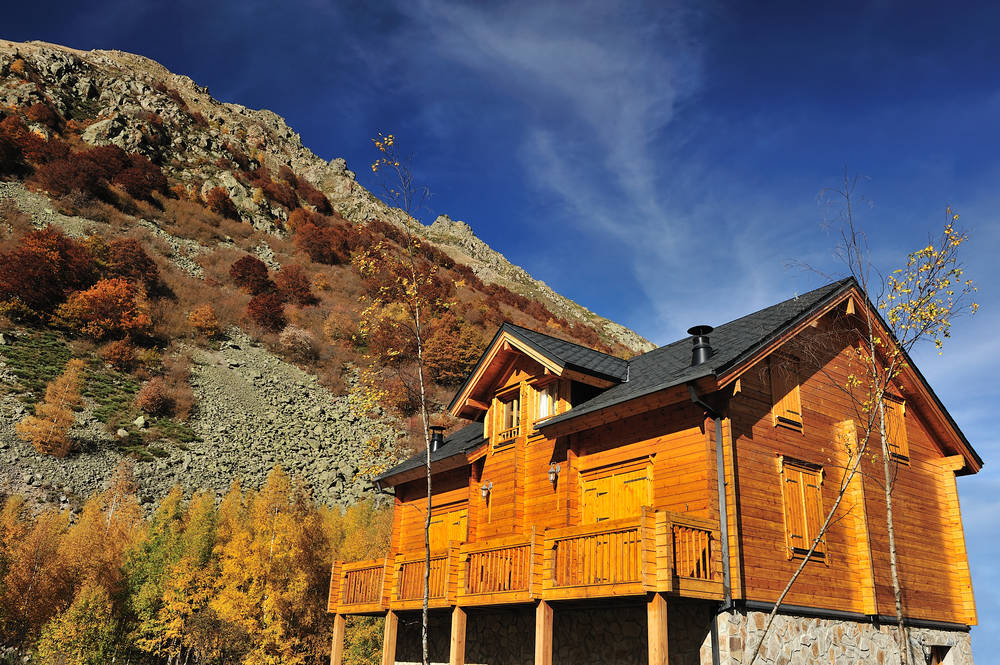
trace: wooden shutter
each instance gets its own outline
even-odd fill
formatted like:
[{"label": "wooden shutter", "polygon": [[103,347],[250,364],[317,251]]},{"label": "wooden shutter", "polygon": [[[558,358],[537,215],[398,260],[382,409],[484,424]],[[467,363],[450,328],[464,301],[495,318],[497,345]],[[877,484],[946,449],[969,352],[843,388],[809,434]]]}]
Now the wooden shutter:
[{"label": "wooden shutter", "polygon": [[799,387],[799,380],[797,367],[798,363],[796,358],[786,355],[775,355],[770,358],[770,380],[771,384],[774,424],[792,428],[801,431],[802,427],[802,412]]},{"label": "wooden shutter", "polygon": [[641,506],[649,504],[648,493],[649,482],[645,468],[635,470],[616,475],[613,490],[617,498],[614,519],[638,516],[641,512]]},{"label": "wooden shutter", "polygon": [[[801,474],[805,522],[804,525],[807,539],[804,545],[806,549],[810,547],[820,531],[825,517],[822,506],[821,471],[802,469]],[[825,553],[825,536],[816,544],[815,553]]]},{"label": "wooden shutter", "polygon": [[887,395],[883,401],[886,424],[886,430],[888,441],[888,447],[891,455],[907,458],[909,457],[908,446],[905,423],[905,402]]},{"label": "wooden shutter", "polygon": [[432,510],[430,530],[430,546],[432,551],[439,551],[447,548],[450,541],[466,542],[467,536],[467,530],[468,510],[466,506],[461,508],[441,509]]},{"label": "wooden shutter", "polygon": [[[807,552],[820,531],[825,517],[822,499],[822,469],[788,460],[783,460],[782,465],[781,477],[786,535],[786,544],[790,554]],[[815,554],[825,554],[825,536],[815,547]]]},{"label": "wooden shutter", "polygon": [[807,536],[804,532],[804,508],[802,496],[802,479],[800,470],[786,465],[782,477],[782,484],[784,500],[784,514],[786,534],[786,542],[788,549],[792,551],[803,548]]},{"label": "wooden shutter", "polygon": [[641,512],[641,506],[650,504],[650,483],[647,463],[637,467],[632,463],[627,470],[606,469],[588,476],[583,480],[582,490],[581,524],[587,524],[639,516]]}]

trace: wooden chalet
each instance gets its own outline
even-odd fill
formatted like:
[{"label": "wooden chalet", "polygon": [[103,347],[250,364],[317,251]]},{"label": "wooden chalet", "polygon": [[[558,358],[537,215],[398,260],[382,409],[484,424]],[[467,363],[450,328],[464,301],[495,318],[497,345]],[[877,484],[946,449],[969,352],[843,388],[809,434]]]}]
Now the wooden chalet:
[{"label": "wooden chalet", "polygon": [[[528,662],[650,662],[738,662],[760,615],[769,611],[806,552],[837,495],[848,461],[847,447],[859,445],[860,415],[843,388],[856,368],[851,331],[869,304],[851,279],[833,283],[715,328],[698,327],[691,336],[626,361],[511,324],[503,325],[449,407],[453,415],[470,421],[432,450],[430,599],[445,646],[433,660],[464,663],[477,638],[466,631],[471,618],[492,608],[527,618],[512,640],[528,644]],[[887,400],[895,478],[894,517],[905,615],[926,655],[967,653],[968,628],[977,622],[955,477],[978,472],[983,463],[912,362],[897,379]],[[819,632],[831,621],[872,631],[874,643],[895,621],[882,484],[881,440],[873,443],[830,528],[785,601],[784,613],[812,621]],[[422,603],[426,506],[424,452],[379,476],[378,487],[395,491],[392,549],[384,559],[334,563],[328,610],[336,615],[331,664],[340,664],[347,615],[385,615],[383,664],[396,663],[400,617],[410,622]],[[638,647],[625,656],[571,654],[573,639],[553,634],[574,628],[560,619],[602,609],[639,619]],[[476,645],[474,662],[514,662],[513,657],[491,657],[488,645]],[[834,662],[826,652],[792,662]],[[601,640],[593,628],[577,628],[581,639]]]}]

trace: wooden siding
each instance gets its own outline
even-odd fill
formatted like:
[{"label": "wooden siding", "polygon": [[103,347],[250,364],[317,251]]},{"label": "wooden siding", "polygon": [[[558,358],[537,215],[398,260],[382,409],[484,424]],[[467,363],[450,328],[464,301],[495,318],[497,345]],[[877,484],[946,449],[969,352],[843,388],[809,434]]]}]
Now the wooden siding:
[{"label": "wooden siding", "polygon": [[[819,465],[826,476],[821,488],[824,513],[834,504],[848,461],[842,438],[856,435],[853,424],[844,425],[856,408],[843,390],[851,370],[851,354],[845,342],[839,352],[818,353],[819,344],[808,344],[810,337],[830,333],[821,326],[800,333],[801,348],[812,348],[812,356],[800,363],[800,389],[803,427],[801,432],[774,425],[772,387],[763,362],[740,378],[740,389],[729,404],[729,416],[735,436],[740,562],[739,596],[773,603],[802,559],[788,556],[780,484],[782,456]],[[915,618],[974,624],[975,620],[963,542],[957,516],[957,500],[951,497],[954,474],[937,463],[945,454],[935,445],[917,409],[907,408],[903,419],[910,459],[898,465],[893,495],[895,521],[905,612]],[[826,556],[809,563],[785,603],[867,613],[894,614],[889,566],[882,465],[869,454],[863,465],[863,480],[853,483],[826,537]],[[868,450],[880,459],[882,445],[876,433]]]}]

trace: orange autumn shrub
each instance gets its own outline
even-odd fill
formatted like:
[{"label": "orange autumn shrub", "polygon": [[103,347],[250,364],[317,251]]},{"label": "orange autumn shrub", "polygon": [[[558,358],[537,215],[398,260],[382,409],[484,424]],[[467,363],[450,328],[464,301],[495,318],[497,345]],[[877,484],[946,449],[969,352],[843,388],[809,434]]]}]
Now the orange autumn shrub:
[{"label": "orange autumn shrub", "polygon": [[121,278],[102,279],[91,288],[75,293],[58,309],[57,314],[71,325],[87,336],[99,340],[114,337],[129,337],[146,334],[150,331],[152,324],[144,294],[141,287]]},{"label": "orange autumn shrub", "polygon": [[203,304],[193,309],[188,315],[188,322],[196,332],[209,338],[213,338],[221,335],[221,324],[217,315],[213,307],[208,304]]}]

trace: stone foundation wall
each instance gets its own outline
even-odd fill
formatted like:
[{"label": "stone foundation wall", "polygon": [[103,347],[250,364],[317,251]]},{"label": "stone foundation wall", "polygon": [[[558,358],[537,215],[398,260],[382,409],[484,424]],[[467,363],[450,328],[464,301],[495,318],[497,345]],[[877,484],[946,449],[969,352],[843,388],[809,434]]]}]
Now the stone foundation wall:
[{"label": "stone foundation wall", "polygon": [[[763,665],[843,665],[858,663],[870,663],[877,665],[900,663],[895,627],[861,622],[783,615],[777,615],[760,650],[757,662]],[[721,663],[725,665],[738,665],[749,659],[766,624],[767,613],[747,611],[720,615],[718,620]],[[908,639],[911,651],[911,663],[919,665],[927,663],[933,648],[945,656],[944,665],[973,665],[970,634],[964,631],[950,631],[908,627]],[[708,658],[702,660],[702,665],[711,665],[711,651]]]},{"label": "stone foundation wall", "polygon": [[[782,615],[776,617],[756,661],[760,665],[892,665],[899,662],[895,627],[860,622]],[[553,630],[553,665],[647,665],[646,604],[637,602],[596,609],[554,605]],[[505,609],[468,609],[465,661],[470,665],[532,665],[534,652],[534,606]],[[710,629],[717,603],[673,600],[668,605],[669,665],[712,665],[712,643]],[[740,611],[717,616],[721,665],[741,665],[748,660],[767,620],[766,612]],[[969,632],[909,628],[908,635],[914,665],[926,664],[933,648],[945,656],[944,665],[973,665]],[[398,665],[416,664],[421,662],[420,612],[400,613],[396,658]],[[432,663],[448,663],[451,612],[438,610],[430,612],[429,650]]]}]

